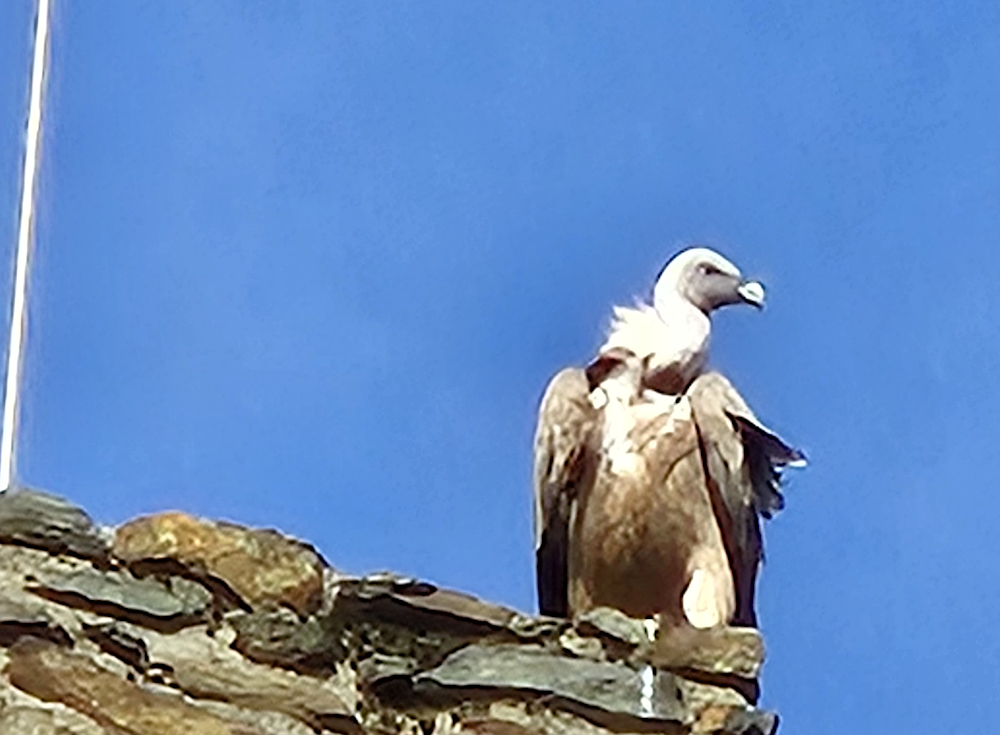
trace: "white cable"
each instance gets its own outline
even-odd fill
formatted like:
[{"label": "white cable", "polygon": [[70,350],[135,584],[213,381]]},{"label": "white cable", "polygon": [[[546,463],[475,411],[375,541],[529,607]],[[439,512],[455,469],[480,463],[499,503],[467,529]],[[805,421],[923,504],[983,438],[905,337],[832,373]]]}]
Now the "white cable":
[{"label": "white cable", "polygon": [[25,308],[27,293],[27,276],[32,230],[41,125],[41,111],[47,52],[50,0],[39,0],[35,34],[21,201],[14,280],[12,313],[2,428],[0,439],[0,492],[5,492],[12,485],[18,417],[18,404],[25,321]]}]

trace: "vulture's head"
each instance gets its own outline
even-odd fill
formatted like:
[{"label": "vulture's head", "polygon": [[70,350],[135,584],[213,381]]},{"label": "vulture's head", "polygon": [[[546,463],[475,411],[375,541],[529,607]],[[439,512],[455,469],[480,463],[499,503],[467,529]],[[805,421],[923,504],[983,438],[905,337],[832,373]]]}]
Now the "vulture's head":
[{"label": "vulture's head", "polygon": [[723,256],[707,248],[692,248],[683,251],[670,260],[663,269],[653,289],[653,306],[661,315],[666,313],[679,298],[692,304],[706,314],[722,306],[743,303],[762,308],[764,301],[764,288],[759,282],[744,280],[739,270]]}]

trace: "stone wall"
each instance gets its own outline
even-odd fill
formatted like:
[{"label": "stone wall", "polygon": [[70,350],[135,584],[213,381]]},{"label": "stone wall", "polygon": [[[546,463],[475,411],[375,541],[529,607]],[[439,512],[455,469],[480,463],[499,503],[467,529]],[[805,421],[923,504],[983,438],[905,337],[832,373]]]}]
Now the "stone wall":
[{"label": "stone wall", "polygon": [[776,716],[753,708],[762,649],[755,631],[737,629],[651,644],[642,623],[610,610],[598,610],[572,623],[524,614],[420,581],[387,574],[352,577],[335,572],[313,548],[275,532],[201,520],[176,512],[141,518],[114,529],[98,528],[83,511],[54,496],[25,489],[0,496],[0,733],[7,735],[307,735],[315,733],[374,733],[516,735],[571,733],[720,733],[768,735],[776,728]]}]

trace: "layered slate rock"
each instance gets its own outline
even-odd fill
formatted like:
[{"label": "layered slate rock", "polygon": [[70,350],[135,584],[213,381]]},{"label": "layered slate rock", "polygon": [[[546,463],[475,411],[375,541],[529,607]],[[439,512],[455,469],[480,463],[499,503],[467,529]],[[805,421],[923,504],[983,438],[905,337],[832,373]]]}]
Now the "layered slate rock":
[{"label": "layered slate rock", "polygon": [[71,644],[71,639],[65,630],[55,622],[40,604],[33,605],[25,604],[9,597],[0,597],[0,645],[11,645],[22,637],[30,636],[65,645]]},{"label": "layered slate rock", "polygon": [[304,673],[320,675],[334,669],[337,663],[348,659],[348,652],[341,639],[341,631],[325,624],[323,619],[313,616],[303,620],[289,610],[278,610],[229,616],[228,622],[233,628],[236,636],[232,646],[250,660]]},{"label": "layered slate rock", "polygon": [[324,677],[305,676],[283,669],[252,663],[230,647],[232,640],[231,631],[223,630],[210,637],[200,630],[188,630],[173,636],[146,636],[150,659],[159,663],[168,671],[170,681],[192,697],[225,701],[250,710],[280,712],[305,723],[317,730],[350,728],[358,702],[355,680],[349,667],[340,667]]},{"label": "layered slate rock", "polygon": [[26,637],[10,649],[10,660],[4,672],[13,686],[46,702],[60,703],[78,711],[112,732],[116,729],[139,735],[259,735],[259,731],[236,723],[229,723],[176,697],[147,690],[98,665],[87,656],[73,653],[50,642]]},{"label": "layered slate rock", "polygon": [[86,559],[101,560],[108,556],[109,544],[102,533],[85,512],[57,496],[30,489],[16,489],[0,495],[0,542],[18,544],[46,550],[58,554],[68,554]]},{"label": "layered slate rock", "polygon": [[204,617],[212,600],[211,594],[202,586],[183,578],[173,577],[161,580],[153,578],[138,578],[126,571],[104,571],[88,567],[64,573],[51,573],[39,584],[27,586],[29,591],[65,605],[93,610],[109,616],[134,621],[154,629],[176,630],[199,621]]},{"label": "layered slate rock", "polygon": [[328,733],[435,735],[546,735],[616,733],[770,735],[777,726],[775,715],[754,708],[763,649],[758,633],[745,629],[707,630],[650,641],[644,623],[609,609],[592,610],[574,621],[531,616],[460,593],[387,572],[357,578],[337,573],[309,546],[276,533],[168,513],[137,519],[109,533],[97,528],[82,510],[55,496],[29,491],[0,497],[0,733],[43,735],[308,735]]},{"label": "layered slate rock", "polygon": [[644,682],[640,671],[613,663],[561,655],[542,646],[509,644],[489,645],[473,644],[457,650],[436,668],[416,676],[417,687],[431,692],[434,686],[457,691],[490,689],[555,697],[586,710],[592,719],[613,722],[619,727],[641,729],[642,724],[659,724],[666,728],[672,723],[686,724],[689,715],[680,698],[681,694],[676,682],[670,672],[649,670],[649,682]]}]

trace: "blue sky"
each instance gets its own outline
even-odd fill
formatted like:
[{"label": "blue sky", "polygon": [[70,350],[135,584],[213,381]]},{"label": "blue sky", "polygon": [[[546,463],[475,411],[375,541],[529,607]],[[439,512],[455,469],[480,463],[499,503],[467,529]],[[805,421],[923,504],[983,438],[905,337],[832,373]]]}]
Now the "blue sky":
[{"label": "blue sky", "polygon": [[[763,703],[781,710],[784,733],[990,732],[1000,696],[995,461],[1000,411],[1000,254],[1000,6],[986,3],[771,5],[627,2],[217,3],[111,1],[56,3],[19,464],[22,481],[66,495],[109,524],[167,507],[279,529],[314,542],[334,566],[353,571],[393,568],[525,609],[533,608],[529,477],[535,406],[549,375],[592,354],[612,306],[645,293],[663,261],[685,243],[712,244],[770,287],[768,309],[723,311],[716,320],[713,357],[765,420],[808,451],[813,465],[790,480],[787,510],[769,525],[759,609],[769,648]],[[11,262],[34,2],[11,0],[0,5],[0,254]]]}]

